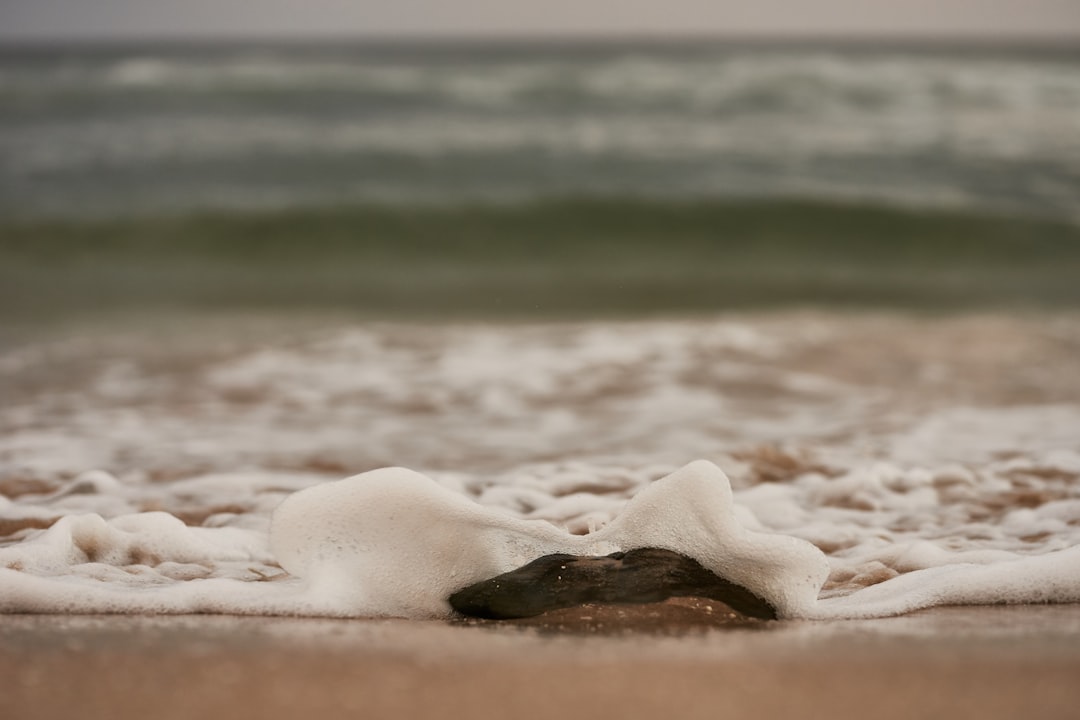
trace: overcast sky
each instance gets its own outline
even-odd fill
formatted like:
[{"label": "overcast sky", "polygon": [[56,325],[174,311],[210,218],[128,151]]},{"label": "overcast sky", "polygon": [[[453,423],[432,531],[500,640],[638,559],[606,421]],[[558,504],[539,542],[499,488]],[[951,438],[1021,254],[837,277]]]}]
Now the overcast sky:
[{"label": "overcast sky", "polygon": [[649,0],[391,0],[0,0],[0,39],[147,37],[272,36],[471,35],[492,36],[717,34],[967,36],[1080,37],[1080,0]]}]

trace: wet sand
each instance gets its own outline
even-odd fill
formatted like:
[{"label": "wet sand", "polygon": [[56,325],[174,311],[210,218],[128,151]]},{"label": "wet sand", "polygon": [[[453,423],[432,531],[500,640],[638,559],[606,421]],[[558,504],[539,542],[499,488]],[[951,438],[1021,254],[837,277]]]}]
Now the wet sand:
[{"label": "wet sand", "polygon": [[519,624],[201,616],[158,617],[25,615],[0,617],[0,693],[6,718],[281,718],[350,716],[359,718],[744,717],[854,718],[868,717],[1072,718],[1080,701],[1080,605],[936,609],[903,617],[857,622],[750,622],[703,602],[684,602],[636,607],[586,607]]}]

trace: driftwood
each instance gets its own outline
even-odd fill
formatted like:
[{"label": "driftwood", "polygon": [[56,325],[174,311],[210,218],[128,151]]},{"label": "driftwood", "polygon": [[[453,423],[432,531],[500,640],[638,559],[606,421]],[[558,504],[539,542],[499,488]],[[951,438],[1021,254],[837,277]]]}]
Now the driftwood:
[{"label": "driftwood", "polygon": [[467,616],[490,619],[506,619],[530,617],[549,611],[589,603],[654,603],[673,597],[698,597],[719,601],[747,616],[763,619],[776,619],[776,611],[769,603],[746,589],[714,574],[692,559],[671,551],[652,548],[645,548],[595,557],[555,554],[542,557],[517,569],[471,585],[450,595],[449,602],[455,610]]}]

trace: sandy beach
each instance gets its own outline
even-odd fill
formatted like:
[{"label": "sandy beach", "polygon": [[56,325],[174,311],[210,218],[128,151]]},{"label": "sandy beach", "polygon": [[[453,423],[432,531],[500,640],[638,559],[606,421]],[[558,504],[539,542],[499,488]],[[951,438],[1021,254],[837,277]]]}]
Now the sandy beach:
[{"label": "sandy beach", "polygon": [[858,622],[734,622],[718,609],[671,603],[651,606],[583,608],[527,623],[469,624],[429,621],[219,617],[9,616],[0,620],[0,687],[7,716],[22,718],[185,718],[207,716],[238,718],[354,717],[393,718],[707,717],[904,718],[913,717],[1072,718],[1080,698],[1080,606],[941,608],[904,617]]}]

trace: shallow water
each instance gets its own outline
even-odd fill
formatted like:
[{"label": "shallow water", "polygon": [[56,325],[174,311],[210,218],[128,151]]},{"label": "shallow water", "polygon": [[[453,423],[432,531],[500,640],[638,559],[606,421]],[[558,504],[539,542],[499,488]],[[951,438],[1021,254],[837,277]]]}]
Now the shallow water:
[{"label": "shallow water", "polygon": [[[445,326],[233,321],[41,337],[9,347],[0,358],[5,401],[0,411],[0,573],[0,607],[8,611],[134,610],[364,614],[364,605],[325,607],[282,600],[302,582],[286,576],[268,538],[271,511],[291,493],[373,468],[398,464],[424,472],[498,524],[537,519],[543,537],[579,535],[607,527],[634,495],[692,459],[717,462],[732,482],[734,522],[750,533],[781,533],[823,550],[826,577],[817,595],[836,615],[891,614],[914,606],[851,599],[865,587],[891,599],[891,581],[946,565],[968,575],[990,567],[991,581],[971,579],[961,602],[1076,599],[1074,551],[1080,542],[1080,325],[1075,316],[967,316],[933,319],[891,315],[787,314],[622,323]],[[1044,591],[993,592],[1012,560],[1039,557]],[[409,559],[356,583],[404,584]],[[365,508],[367,522],[382,522],[378,509]]]}]

